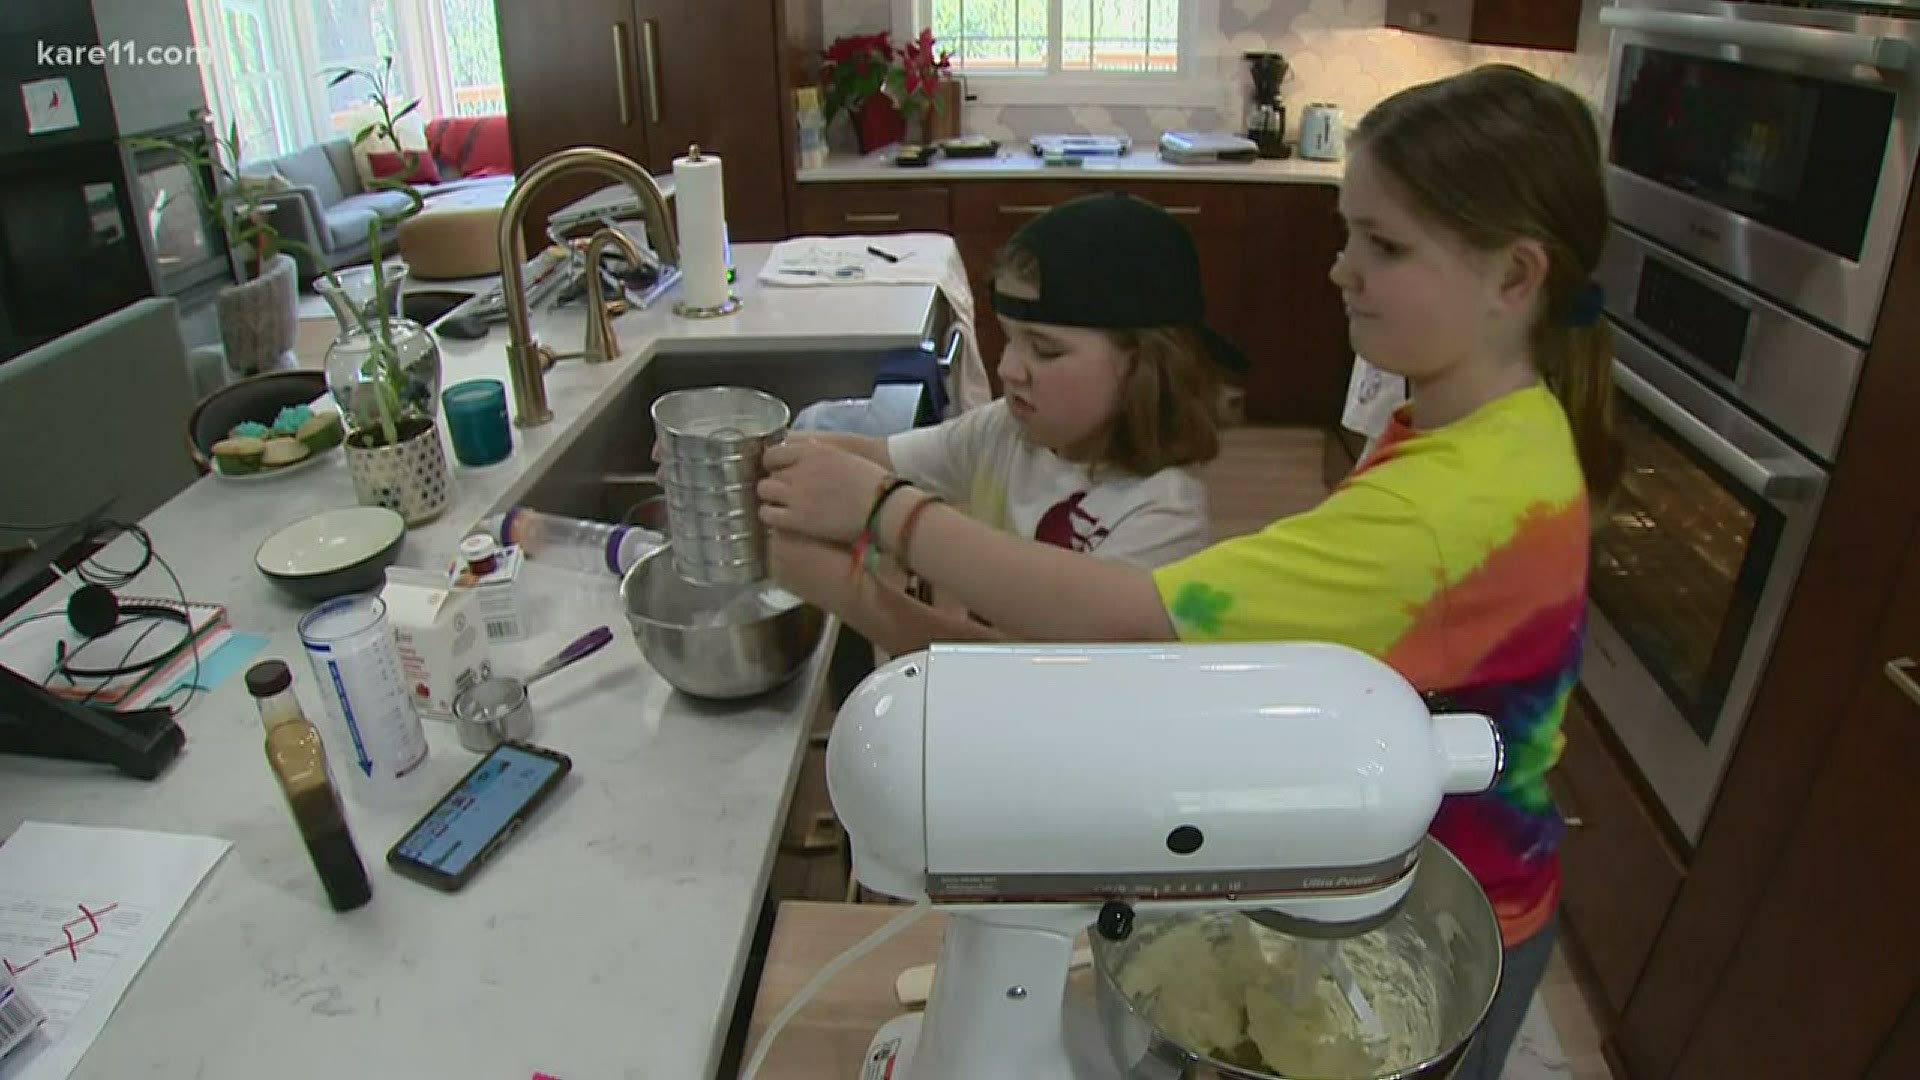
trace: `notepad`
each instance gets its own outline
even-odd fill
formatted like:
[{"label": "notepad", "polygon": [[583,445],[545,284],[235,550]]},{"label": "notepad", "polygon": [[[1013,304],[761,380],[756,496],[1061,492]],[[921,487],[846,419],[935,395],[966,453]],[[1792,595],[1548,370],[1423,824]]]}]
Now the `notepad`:
[{"label": "notepad", "polygon": [[[171,685],[193,669],[197,651],[202,658],[218,648],[230,634],[223,605],[191,601],[185,605],[191,619],[192,642],[182,642],[182,630],[177,622],[135,616],[124,619],[118,627],[91,641],[74,629],[59,608],[51,616],[20,623],[0,640],[0,664],[58,696],[110,708],[123,706],[152,684]],[[101,678],[70,676],[59,669],[63,649],[69,662],[87,668],[126,667],[155,659],[159,661],[123,675]],[[119,597],[122,606],[151,605],[181,610],[179,600],[141,597]]]}]

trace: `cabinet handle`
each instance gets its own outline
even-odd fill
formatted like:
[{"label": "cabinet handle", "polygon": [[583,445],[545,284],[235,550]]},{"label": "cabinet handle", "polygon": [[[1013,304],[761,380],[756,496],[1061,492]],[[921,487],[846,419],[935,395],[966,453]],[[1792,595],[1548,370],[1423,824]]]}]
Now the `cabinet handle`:
[{"label": "cabinet handle", "polygon": [[1901,692],[1916,704],[1920,704],[1920,684],[1908,673],[1916,667],[1916,661],[1909,657],[1901,657],[1885,663],[1884,670],[1887,676]]},{"label": "cabinet handle", "polygon": [[1165,206],[1163,208],[1168,214],[1176,216],[1186,216],[1197,217],[1202,215],[1202,207],[1196,205]]},{"label": "cabinet handle", "polygon": [[1573,807],[1573,812],[1569,812],[1562,804],[1561,794],[1549,786],[1549,798],[1567,830],[1577,830],[1586,828],[1587,824],[1577,807]]},{"label": "cabinet handle", "polygon": [[1001,204],[998,208],[1000,214],[1012,216],[1017,215],[1038,215],[1046,213],[1053,208],[1053,204]]},{"label": "cabinet handle", "polygon": [[896,224],[900,222],[902,216],[900,212],[882,212],[866,213],[848,212],[843,216],[847,224]]},{"label": "cabinet handle", "polygon": [[661,95],[659,77],[658,20],[649,19],[642,22],[643,49],[646,67],[645,73],[648,104],[649,122],[657,126],[661,121]]},{"label": "cabinet handle", "polygon": [[611,25],[618,91],[618,109],[621,127],[630,126],[632,121],[631,109],[632,89],[630,81],[631,64],[628,27],[625,21],[617,21]]},{"label": "cabinet handle", "polygon": [[937,362],[938,369],[943,372],[950,371],[958,360],[965,339],[964,334],[960,326],[956,325],[949,328],[947,344],[942,355]]}]

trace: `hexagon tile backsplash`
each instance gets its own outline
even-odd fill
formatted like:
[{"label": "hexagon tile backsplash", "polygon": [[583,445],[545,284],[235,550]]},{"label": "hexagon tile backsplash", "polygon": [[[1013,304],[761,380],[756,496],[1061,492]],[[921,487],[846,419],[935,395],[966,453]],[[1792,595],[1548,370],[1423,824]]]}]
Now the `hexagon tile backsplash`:
[{"label": "hexagon tile backsplash", "polygon": [[[1248,89],[1241,53],[1262,50],[1281,51],[1292,67],[1284,87],[1293,126],[1306,102],[1326,101],[1340,105],[1349,124],[1396,90],[1491,62],[1513,63],[1565,84],[1598,105],[1604,92],[1607,38],[1596,17],[1602,0],[1584,0],[1578,52],[1570,53],[1475,46],[1384,28],[1385,0],[1219,0],[1219,26],[1203,43],[1203,51],[1222,67],[1220,105],[1209,109],[1108,105],[1070,106],[967,105],[962,119],[966,131],[1016,143],[1036,133],[1129,133],[1137,144],[1153,145],[1167,129],[1234,129]],[[875,32],[892,25],[893,0],[825,0],[825,38],[851,33]]]}]

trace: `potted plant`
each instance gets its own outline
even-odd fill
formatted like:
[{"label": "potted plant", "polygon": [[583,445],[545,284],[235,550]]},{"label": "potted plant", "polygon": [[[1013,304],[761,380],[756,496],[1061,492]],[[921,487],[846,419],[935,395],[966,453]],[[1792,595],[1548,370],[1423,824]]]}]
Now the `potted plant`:
[{"label": "potted plant", "polygon": [[900,86],[896,91],[901,109],[910,124],[918,117],[921,121],[921,141],[932,141],[934,116],[947,112],[949,105],[948,91],[952,86],[950,50],[935,50],[935,39],[930,29],[922,29],[916,38],[899,49]]},{"label": "potted plant", "polygon": [[413,524],[436,518],[451,501],[451,480],[437,422],[441,376],[439,347],[428,329],[396,313],[398,285],[389,279],[407,273],[404,261],[383,258],[381,230],[419,212],[424,200],[410,182],[421,152],[402,147],[395,125],[419,106],[417,99],[395,111],[392,99],[392,60],[388,57],[380,71],[344,67],[330,72],[330,87],[355,79],[365,80],[375,118],[354,134],[355,146],[372,139],[388,142],[403,165],[396,173],[372,180],[372,188],[405,193],[407,206],[375,217],[368,223],[370,267],[356,287],[330,269],[314,284],[332,305],[343,329],[328,350],[326,365],[329,388],[341,408],[348,428],[344,451],[359,500],[364,504],[389,506]]},{"label": "potted plant", "polygon": [[823,107],[828,121],[844,110],[852,119],[861,152],[865,153],[905,139],[911,119],[922,118],[922,138],[930,131],[931,117],[947,110],[947,91],[951,85],[951,50],[936,50],[932,31],[923,29],[913,41],[896,49],[887,33],[842,36],[824,51],[820,75],[824,91]]},{"label": "potted plant", "polygon": [[820,75],[824,90],[824,109],[829,124],[839,112],[846,111],[852,119],[860,151],[865,153],[901,140],[905,132],[905,119],[886,90],[890,79],[899,84],[903,76],[895,68],[896,54],[888,33],[840,36],[824,51]]},{"label": "potted plant", "polygon": [[[405,164],[398,174],[373,180],[373,188],[405,193],[408,205],[368,221],[371,268],[363,273],[326,270],[314,285],[331,304],[343,329],[327,351],[326,380],[347,425],[345,453],[358,497],[364,504],[389,506],[413,524],[433,519],[451,502],[451,482],[437,425],[440,362],[439,347],[428,330],[394,311],[399,287],[388,278],[406,273],[405,263],[383,257],[380,231],[421,210],[423,197],[405,178],[414,174],[420,152],[403,149],[393,126],[417,107],[417,99],[395,112],[391,106],[392,62],[389,57],[380,72],[349,68],[330,71],[330,87],[357,78],[366,80],[377,118],[354,134],[355,145],[370,139],[387,140]],[[267,267],[257,277],[221,294],[220,315],[230,368],[242,375],[289,362],[297,322],[296,261],[281,248],[300,251],[321,267],[326,260],[300,242],[278,234],[266,217],[274,193],[269,185],[237,171],[241,156],[236,124],[204,152],[187,139],[128,138],[131,145],[165,150],[188,164],[195,177],[197,196],[221,222],[238,268]],[[279,325],[272,320],[284,311],[285,340],[271,337]],[[264,292],[277,307],[262,313]]]},{"label": "potted plant", "polygon": [[295,259],[281,250],[285,242],[267,219],[272,192],[264,183],[238,174],[241,152],[237,124],[230,124],[225,137],[180,135],[169,138],[130,136],[124,140],[130,147],[167,152],[186,166],[194,181],[195,196],[205,213],[221,225],[237,282],[222,289],[214,300],[228,370],[237,378],[296,365],[292,351],[297,335],[298,310]]}]

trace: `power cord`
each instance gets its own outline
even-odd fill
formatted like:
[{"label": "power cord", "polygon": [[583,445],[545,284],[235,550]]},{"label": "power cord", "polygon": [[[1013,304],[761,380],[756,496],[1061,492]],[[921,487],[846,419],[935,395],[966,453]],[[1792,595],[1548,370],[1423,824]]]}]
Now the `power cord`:
[{"label": "power cord", "polygon": [[[202,671],[198,636],[192,625],[192,611],[177,573],[158,553],[147,530],[137,523],[103,520],[86,534],[86,542],[107,545],[122,535],[130,536],[140,549],[139,561],[128,568],[104,563],[97,554],[85,558],[74,571],[83,582],[113,591],[128,586],[151,566],[158,565],[168,577],[185,618],[183,643],[193,655],[192,675],[185,683],[173,688],[155,702],[157,707],[184,688],[187,696],[175,710],[176,717],[184,714],[204,688],[200,683]],[[126,674],[133,656],[162,620],[155,619],[134,639],[111,670]],[[24,524],[0,521],[0,528],[20,532],[51,532],[80,523],[84,518],[62,522]],[[56,675],[74,679],[67,666],[85,649],[85,643],[70,651],[62,650],[59,660],[42,685],[47,687]],[[34,614],[0,631],[1,639],[26,625],[42,619],[64,615],[64,609]],[[163,664],[181,651],[178,645],[132,670]],[[92,703],[111,683],[105,679],[79,701],[83,705]]]}]

